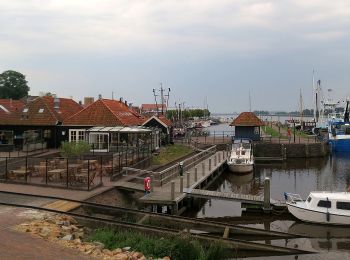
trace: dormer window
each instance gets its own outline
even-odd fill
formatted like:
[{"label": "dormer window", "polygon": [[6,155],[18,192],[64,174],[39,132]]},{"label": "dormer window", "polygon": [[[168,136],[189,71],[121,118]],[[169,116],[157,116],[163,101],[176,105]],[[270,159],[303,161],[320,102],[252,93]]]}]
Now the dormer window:
[{"label": "dormer window", "polygon": [[40,108],[38,111],[38,113],[43,113],[44,112],[44,108]]},{"label": "dormer window", "polygon": [[27,113],[29,109],[28,108],[24,108],[23,111],[23,113]]}]

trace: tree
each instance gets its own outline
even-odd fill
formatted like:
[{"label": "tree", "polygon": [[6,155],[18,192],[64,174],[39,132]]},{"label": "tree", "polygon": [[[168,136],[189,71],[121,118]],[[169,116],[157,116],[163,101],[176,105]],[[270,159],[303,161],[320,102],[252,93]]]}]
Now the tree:
[{"label": "tree", "polygon": [[17,100],[27,96],[30,89],[27,84],[27,82],[24,75],[18,72],[12,70],[8,70],[0,74],[0,98],[4,98],[7,99],[11,98]]}]

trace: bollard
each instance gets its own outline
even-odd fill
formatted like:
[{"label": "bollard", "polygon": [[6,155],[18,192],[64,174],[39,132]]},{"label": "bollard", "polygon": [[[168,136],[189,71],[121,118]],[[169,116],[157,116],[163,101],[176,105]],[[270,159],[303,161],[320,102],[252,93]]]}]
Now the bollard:
[{"label": "bollard", "polygon": [[211,171],[211,159],[209,159],[209,171]]},{"label": "bollard", "polygon": [[267,213],[271,211],[270,196],[270,179],[269,177],[265,177],[264,184],[264,202],[263,211]]},{"label": "bollard", "polygon": [[198,173],[197,167],[195,167],[194,177],[194,181],[197,182],[198,177],[197,173]]},{"label": "bollard", "polygon": [[175,200],[175,182],[173,181],[171,181],[171,200]]},{"label": "bollard", "polygon": [[150,191],[153,192],[154,191],[155,179],[153,174],[150,176],[151,180],[151,187]]},{"label": "bollard", "polygon": [[204,178],[205,174],[205,164],[203,161],[202,166],[202,175]]},{"label": "bollard", "polygon": [[189,188],[190,186],[190,174],[188,171],[186,175],[187,179],[186,188]]},{"label": "bollard", "polygon": [[183,193],[183,176],[181,176],[180,179],[180,193]]}]

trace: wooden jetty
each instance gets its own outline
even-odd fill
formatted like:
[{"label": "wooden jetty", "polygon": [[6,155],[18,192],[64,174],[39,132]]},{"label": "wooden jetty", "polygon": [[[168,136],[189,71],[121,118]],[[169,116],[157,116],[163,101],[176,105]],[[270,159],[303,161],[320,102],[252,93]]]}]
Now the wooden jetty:
[{"label": "wooden jetty", "polygon": [[[188,199],[193,198],[221,199],[241,202],[244,208],[261,209],[269,213],[273,208],[283,209],[286,206],[284,204],[270,199],[270,179],[265,179],[264,196],[260,196],[211,191],[206,190],[213,182],[226,168],[226,163],[229,151],[217,151],[215,146],[203,151],[186,162],[184,162],[184,170],[183,175],[177,164],[159,173],[129,168],[124,168],[128,172],[135,172],[134,179],[143,179],[140,174],[144,172],[151,177],[153,183],[151,192],[138,199],[141,203],[158,207],[166,206],[172,214],[182,214],[190,204]],[[144,191],[143,183],[137,183],[125,181],[114,183],[116,188],[131,191]],[[132,175],[127,175],[127,180],[132,180]]]}]

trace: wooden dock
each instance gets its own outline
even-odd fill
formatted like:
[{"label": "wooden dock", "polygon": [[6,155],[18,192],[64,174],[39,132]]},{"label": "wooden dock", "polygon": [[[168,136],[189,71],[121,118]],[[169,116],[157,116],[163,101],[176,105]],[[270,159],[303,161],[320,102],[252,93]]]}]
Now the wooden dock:
[{"label": "wooden dock", "polygon": [[236,201],[244,203],[254,204],[261,205],[264,203],[264,198],[263,196],[259,196],[246,194],[241,194],[225,192],[220,192],[207,190],[193,189],[188,189],[184,191],[188,196],[193,197],[197,197],[209,199],[221,199],[225,200]]},{"label": "wooden dock", "polygon": [[178,204],[187,196],[184,190],[189,188],[194,189],[203,189],[210,185],[225,169],[226,165],[227,151],[218,151],[211,156],[205,159],[193,167],[189,169],[185,172],[183,176],[177,175],[172,181],[165,184],[159,187],[154,187],[152,192],[146,195],[139,199],[142,203],[157,205],[171,205]]}]

